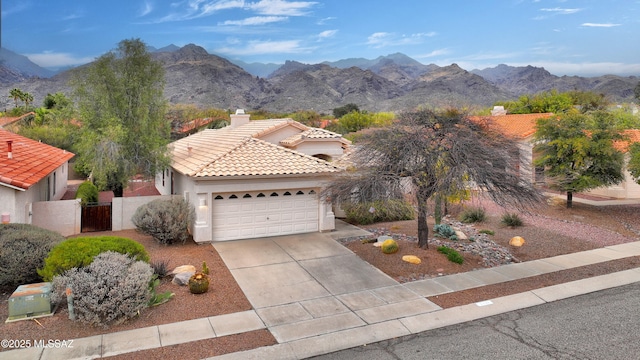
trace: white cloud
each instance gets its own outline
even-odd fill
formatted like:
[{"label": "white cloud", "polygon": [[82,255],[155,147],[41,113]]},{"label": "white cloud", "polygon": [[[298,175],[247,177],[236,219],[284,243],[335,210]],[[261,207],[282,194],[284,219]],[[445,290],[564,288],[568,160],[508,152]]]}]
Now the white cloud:
[{"label": "white cloud", "polygon": [[328,17],[326,18],[320,19],[317,23],[317,25],[323,25],[328,22],[332,20],[338,19],[335,17]]},{"label": "white cloud", "polygon": [[308,14],[310,8],[311,8],[318,3],[316,2],[292,1],[278,0],[260,0],[260,1],[246,4],[245,8],[252,10],[264,15],[273,15],[296,16],[303,16]]},{"label": "white cloud", "polygon": [[259,16],[255,17],[252,17],[241,20],[228,20],[219,24],[222,25],[241,26],[245,26],[262,25],[270,23],[286,21],[289,17],[279,16]]},{"label": "white cloud", "polygon": [[584,23],[580,25],[584,27],[606,27],[604,28],[620,26],[622,24],[604,23]]},{"label": "white cloud", "polygon": [[300,40],[290,40],[286,41],[251,41],[245,48],[237,47],[227,47],[214,50],[219,53],[238,56],[271,54],[280,54],[284,53],[288,54],[303,53],[309,52],[312,48],[304,48],[300,46]]},{"label": "white cloud", "polygon": [[543,8],[539,11],[549,12],[554,14],[565,15],[577,13],[578,12],[583,10],[579,8]]},{"label": "white cloud", "polygon": [[59,68],[71,66],[76,66],[85,64],[94,61],[96,57],[75,57],[71,54],[67,53],[57,53],[49,51],[45,51],[45,52],[37,54],[25,54],[31,61],[42,67],[49,68]]},{"label": "white cloud", "polygon": [[333,37],[337,34],[338,30],[325,30],[327,31],[323,31],[319,34],[318,35],[318,39],[321,40]]},{"label": "white cloud", "polygon": [[447,48],[443,48],[445,49],[440,49],[434,50],[429,53],[425,54],[417,55],[414,57],[420,59],[425,58],[429,58],[441,56],[450,54],[452,52]]},{"label": "white cloud", "polygon": [[369,36],[367,40],[367,44],[372,46],[375,48],[379,48],[391,46],[406,45],[419,44],[423,42],[425,37],[432,37],[438,34],[434,32],[424,33],[418,33],[407,35],[400,35],[392,33],[384,32],[377,32]]},{"label": "white cloud", "polygon": [[153,11],[153,5],[151,2],[147,1],[145,1],[142,5],[139,11],[138,15],[139,17],[143,17],[147,15]]}]

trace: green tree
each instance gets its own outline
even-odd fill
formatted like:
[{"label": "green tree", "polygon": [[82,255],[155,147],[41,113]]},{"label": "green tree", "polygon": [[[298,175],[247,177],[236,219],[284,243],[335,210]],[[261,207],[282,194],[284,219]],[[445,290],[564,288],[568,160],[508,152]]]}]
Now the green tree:
[{"label": "green tree", "polygon": [[333,113],[334,117],[338,119],[351,112],[360,112],[360,111],[359,107],[355,104],[354,103],[350,103],[343,106],[336,108],[333,109]]},{"label": "green tree", "polygon": [[92,174],[94,181],[99,188],[113,190],[116,196],[121,196],[130,178],[135,175],[153,176],[158,170],[166,167],[169,162],[166,146],[170,138],[170,123],[165,119],[166,103],[164,96],[164,70],[161,64],[153,60],[146,49],[146,45],[140,39],[122,40],[116,50],[103,55],[90,65],[81,77],[76,79],[74,85],[82,126],[82,135],[77,145],[78,161],[83,170]]},{"label": "green tree", "polygon": [[23,96],[24,96],[22,90],[21,90],[17,88],[14,88],[10,90],[10,96],[14,101],[15,105],[14,106],[16,109],[18,106],[18,100],[22,100]]},{"label": "green tree", "polygon": [[541,155],[535,162],[536,166],[544,167],[549,186],[557,190],[567,192],[567,207],[572,208],[572,195],[576,192],[580,192],[604,186],[608,186],[619,183],[624,179],[623,170],[623,154],[615,149],[613,145],[614,141],[622,138],[615,126],[615,122],[611,114],[602,111],[591,114],[580,114],[572,113],[538,120],[535,138],[537,142],[536,149]]},{"label": "green tree", "polygon": [[640,103],[640,82],[638,82],[638,83],[634,89],[634,93],[636,101],[639,103]]},{"label": "green tree", "polygon": [[[531,185],[520,180],[518,173],[521,159],[518,155],[517,142],[492,128],[473,122],[465,115],[455,110],[438,112],[424,109],[402,113],[397,121],[387,127],[373,129],[363,134],[350,157],[354,169],[340,175],[327,186],[323,193],[339,203],[362,202],[393,199],[403,199],[411,193],[418,210],[418,245],[423,248],[428,247],[427,201],[436,194],[451,194],[453,190],[466,189],[472,181],[498,203],[522,206],[535,203],[540,199],[539,194]],[[412,189],[408,193],[408,181]]]}]

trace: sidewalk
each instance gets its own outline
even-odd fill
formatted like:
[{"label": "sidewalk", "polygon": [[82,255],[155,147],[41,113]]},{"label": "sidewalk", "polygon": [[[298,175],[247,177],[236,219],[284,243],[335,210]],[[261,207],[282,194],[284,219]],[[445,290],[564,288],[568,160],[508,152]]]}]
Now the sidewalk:
[{"label": "sidewalk", "polygon": [[[429,296],[459,291],[627,257],[640,256],[640,241],[576,253],[402,284],[387,281],[382,278],[374,284],[364,284],[358,289],[344,292],[342,288],[327,289],[328,294],[318,292],[315,296],[287,302],[281,298],[272,298],[273,302],[268,302],[254,294],[253,299],[263,304],[254,304],[254,310],[73,340],[73,348],[26,349],[0,352],[0,359],[92,359],[227,335],[268,328],[278,341],[278,345],[218,356],[211,359],[300,359],[447,326],[579,295],[640,281],[640,268],[633,269],[557,285],[448,309],[443,309],[427,300]],[[293,248],[302,259],[293,260],[304,265],[315,264],[316,258],[298,248]],[[278,242],[277,246],[291,252],[291,246],[300,245],[285,239]],[[248,271],[249,266],[238,266],[238,272]],[[278,266],[292,266],[291,261],[277,263]],[[339,259],[346,259],[344,254],[333,254]],[[320,245],[321,250],[327,254],[328,248]],[[320,273],[328,270],[322,266]]]}]

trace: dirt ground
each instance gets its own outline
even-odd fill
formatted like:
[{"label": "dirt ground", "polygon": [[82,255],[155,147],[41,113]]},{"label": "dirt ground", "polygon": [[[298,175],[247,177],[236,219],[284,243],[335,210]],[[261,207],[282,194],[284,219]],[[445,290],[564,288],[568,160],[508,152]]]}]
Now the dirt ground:
[{"label": "dirt ground", "polygon": [[[151,256],[152,261],[167,260],[170,268],[181,265],[190,264],[199,268],[204,260],[210,269],[211,281],[209,292],[201,295],[191,295],[186,287],[175,285],[165,278],[158,290],[175,292],[174,298],[167,303],[143,311],[140,316],[123,324],[106,328],[91,327],[69,321],[67,309],[61,306],[52,317],[9,323],[0,323],[0,331],[6,339],[71,339],[241,311],[250,310],[251,306],[214,248],[209,245],[198,245],[192,242],[182,245],[165,246],[157,244],[150,237],[129,230],[109,234],[131,238],[143,244]],[[495,231],[489,238],[497,244],[508,249],[518,261],[526,261],[632,241],[637,241],[640,236],[640,205],[596,207],[575,203],[573,209],[567,209],[561,204],[543,206],[533,212],[520,214],[526,225],[515,229],[500,225],[500,217],[505,211],[488,203],[473,203],[466,206],[482,206],[489,216],[484,222],[471,225],[476,230],[485,229]],[[468,271],[484,267],[481,256],[464,253],[465,263],[460,265],[451,262],[432,245],[428,250],[420,249],[411,237],[417,234],[417,224],[414,220],[390,223],[379,223],[364,227],[401,235],[408,239],[399,241],[400,251],[392,255],[383,254],[380,249],[356,240],[344,244],[366,261],[402,282],[423,278]],[[640,257],[634,257],[534,277],[435,297],[430,299],[445,308],[474,302],[555,284],[640,266]],[[252,332],[127,354],[117,357],[124,359],[164,359],[169,358],[198,359],[277,343],[267,330]],[[14,289],[0,289],[0,318],[6,319],[8,315],[8,299]],[[513,236],[522,236],[527,242],[522,248],[511,247],[508,243]],[[415,255],[423,259],[420,265],[409,264],[400,259],[405,254]],[[462,208],[451,206],[449,219],[454,219]],[[430,232],[433,228],[433,219],[430,219]]]}]

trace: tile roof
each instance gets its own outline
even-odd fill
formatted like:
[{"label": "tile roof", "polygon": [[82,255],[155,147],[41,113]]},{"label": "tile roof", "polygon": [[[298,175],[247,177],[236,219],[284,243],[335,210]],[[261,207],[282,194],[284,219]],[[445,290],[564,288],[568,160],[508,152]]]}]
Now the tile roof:
[{"label": "tile roof", "polygon": [[538,119],[552,117],[553,113],[537,113],[533,114],[517,114],[499,115],[482,117],[480,116],[473,116],[469,118],[473,121],[487,121],[490,125],[494,125],[498,127],[500,131],[501,131],[507,135],[523,139],[533,135],[536,130],[536,122]]},{"label": "tile roof", "polygon": [[31,116],[35,116],[35,112],[30,112],[17,117],[0,117],[0,128],[1,128],[7,125],[14,123]]},{"label": "tile roof", "polygon": [[629,151],[629,146],[633,143],[640,143],[640,129],[628,129],[623,131],[623,135],[625,138],[625,140],[617,141],[614,142],[614,146],[618,151],[625,152]]},{"label": "tile roof", "polygon": [[280,144],[286,146],[294,146],[298,144],[306,139],[335,139],[347,144],[352,143],[348,140],[343,138],[342,135],[326,130],[318,128],[309,128],[309,129],[298,134],[293,135],[281,141],[280,140]]},{"label": "tile roof", "polygon": [[[314,174],[339,172],[341,169],[323,160],[288,149],[247,135],[246,128],[236,131],[246,125],[233,129],[227,128],[216,130],[208,129],[174,142],[170,146],[173,157],[173,168],[186,175],[194,177],[219,176],[279,175]],[[265,127],[258,131],[271,131],[272,127]],[[276,127],[282,124],[271,124]]]},{"label": "tile roof", "polygon": [[[56,169],[72,158],[74,154],[58,148],[0,129],[0,185],[4,184],[20,188],[26,190],[50,174]],[[8,145],[7,141],[12,141],[12,159],[8,159]]]},{"label": "tile roof", "polygon": [[218,130],[224,132],[229,132],[237,135],[248,136],[256,138],[259,138],[282,128],[289,126],[295,127],[302,131],[306,131],[310,128],[289,118],[283,119],[252,120],[247,123],[234,128],[228,126]]}]

